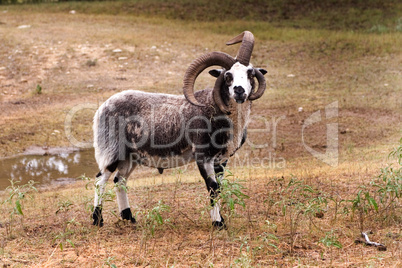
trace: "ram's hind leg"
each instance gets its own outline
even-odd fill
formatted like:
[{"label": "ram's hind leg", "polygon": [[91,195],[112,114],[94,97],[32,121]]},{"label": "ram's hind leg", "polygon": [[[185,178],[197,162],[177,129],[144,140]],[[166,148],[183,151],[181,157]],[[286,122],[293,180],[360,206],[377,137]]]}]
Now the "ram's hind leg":
[{"label": "ram's hind leg", "polygon": [[104,193],[106,184],[112,173],[116,170],[117,164],[118,163],[114,163],[114,164],[108,166],[103,173],[101,172],[100,171],[96,177],[95,197],[94,198],[94,209],[92,217],[93,217],[93,225],[103,227],[102,206],[103,197]]},{"label": "ram's hind leg", "polygon": [[126,184],[129,177],[133,170],[134,170],[135,166],[131,166],[129,162],[121,162],[118,167],[118,171],[114,179],[116,196],[119,210],[121,216],[123,220],[127,220],[133,223],[137,222],[136,221],[132,214],[129,204],[129,200],[128,200]]}]

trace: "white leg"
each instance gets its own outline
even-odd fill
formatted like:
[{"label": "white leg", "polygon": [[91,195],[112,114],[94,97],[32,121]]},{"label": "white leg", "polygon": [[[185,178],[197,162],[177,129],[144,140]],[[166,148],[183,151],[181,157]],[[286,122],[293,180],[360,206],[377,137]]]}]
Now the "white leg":
[{"label": "white leg", "polygon": [[220,213],[220,207],[219,203],[216,203],[212,209],[210,211],[210,215],[213,222],[221,222],[222,220]]},{"label": "white leg", "polygon": [[135,223],[135,219],[132,215],[129,204],[126,185],[127,185],[127,181],[135,166],[131,166],[127,163],[124,162],[119,165],[119,171],[116,175],[114,179],[116,196],[119,210],[121,216],[123,220],[128,220],[132,222],[133,223]]},{"label": "white leg", "polygon": [[[217,182],[214,167],[213,161],[211,161],[204,164],[205,169],[209,178],[213,183],[209,182],[212,188],[212,185],[217,185]],[[220,213],[220,206],[218,202],[216,202],[213,207],[210,211],[210,215],[213,222],[221,222],[222,219]],[[212,190],[216,191],[216,189],[214,189]]]},{"label": "white leg", "polygon": [[114,178],[115,183],[115,187],[116,197],[118,205],[119,211],[120,212],[127,208],[129,208],[129,203],[127,194],[126,189],[126,185],[127,179],[119,175],[121,174],[117,173],[115,179]]},{"label": "white leg", "polygon": [[96,184],[94,202],[93,220],[93,225],[99,226],[99,227],[103,226],[102,207],[102,202],[103,196],[105,189],[106,183],[112,173],[106,169],[104,173],[99,175],[96,180]]},{"label": "white leg", "polygon": [[110,177],[112,173],[106,169],[104,173],[100,175],[101,176],[96,179],[96,185],[94,203],[94,207],[97,207],[102,205],[102,199],[105,189],[106,183]]},{"label": "white leg", "polygon": [[206,183],[207,189],[210,193],[211,197],[211,205],[213,205],[213,207],[210,211],[210,215],[214,226],[219,227],[223,227],[224,225],[224,219],[221,217],[220,212],[220,208],[219,203],[214,203],[216,198],[218,189],[219,189],[215,175],[214,162],[212,159],[211,161],[202,163],[197,163],[201,174],[203,177]]}]

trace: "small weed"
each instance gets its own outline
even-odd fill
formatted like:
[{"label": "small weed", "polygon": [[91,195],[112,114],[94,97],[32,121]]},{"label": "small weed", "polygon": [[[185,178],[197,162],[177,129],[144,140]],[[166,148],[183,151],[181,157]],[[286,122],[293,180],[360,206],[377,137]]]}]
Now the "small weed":
[{"label": "small weed", "polygon": [[17,215],[21,217],[21,226],[22,224],[22,217],[24,216],[23,209],[23,203],[28,194],[33,191],[38,191],[34,186],[35,182],[31,180],[27,184],[21,185],[17,185],[18,183],[13,180],[10,180],[11,185],[6,188],[6,191],[8,191],[8,198],[1,203],[4,204],[8,203],[10,207],[8,214],[9,221],[6,225],[6,232],[8,237],[12,237],[14,229],[14,215]]},{"label": "small weed", "polygon": [[[244,208],[246,207],[245,199],[250,198],[243,192],[246,188],[241,184],[242,181],[234,177],[234,176],[229,170],[225,170],[228,174],[224,178],[222,174],[216,174],[222,178],[217,180],[219,185],[219,193],[214,203],[219,203],[222,205],[222,209],[227,213],[228,220],[230,221],[231,217],[236,216],[236,204]],[[227,178],[232,178],[232,182]]]},{"label": "small weed", "polygon": [[[241,241],[240,250],[240,257],[234,260],[234,262],[235,266],[244,267],[252,267],[252,252],[251,247],[249,244],[249,238],[250,237],[246,236],[243,238],[239,237],[239,241]],[[244,249],[244,253],[243,251]]]},{"label": "small weed", "polygon": [[166,224],[170,225],[171,226],[169,217],[168,219],[164,219],[162,216],[163,212],[167,212],[171,210],[169,206],[165,204],[160,200],[157,205],[152,208],[146,213],[145,218],[145,229],[148,235],[149,235],[154,238],[155,232],[159,227],[160,227]]},{"label": "small weed", "polygon": [[36,94],[38,95],[42,94],[42,89],[41,85],[37,84],[35,91]]},{"label": "small weed", "polygon": [[369,183],[375,190],[376,195],[377,193],[378,202],[380,205],[380,212],[387,216],[389,218],[397,215],[396,210],[401,207],[399,201],[402,196],[402,138],[398,147],[391,151],[389,155],[389,159],[396,159],[399,167],[395,167],[391,164],[381,170],[380,175]]},{"label": "small weed", "polygon": [[94,60],[90,59],[86,61],[85,65],[89,67],[93,67],[97,65],[97,59],[92,59]]},{"label": "small weed", "polygon": [[353,213],[352,217],[358,210],[360,219],[360,232],[364,232],[364,222],[367,217],[376,212],[386,216],[386,218],[394,218],[399,221],[396,211],[400,206],[399,200],[402,195],[402,170],[401,166],[402,158],[402,138],[399,147],[395,149],[389,154],[389,158],[396,158],[400,168],[394,168],[393,165],[389,165],[381,170],[380,175],[376,178],[372,180],[368,186],[361,186],[354,199],[348,200],[352,205],[351,209]]},{"label": "small weed", "polygon": [[54,237],[53,242],[54,244],[57,240],[58,242],[58,247],[59,245],[61,252],[62,250],[63,252],[65,243],[69,243],[74,249],[75,246],[74,244],[70,239],[66,238],[68,237],[74,233],[75,232],[69,231],[67,232],[61,232],[57,235]]},{"label": "small weed", "polygon": [[320,193],[320,192],[309,185],[305,184],[300,180],[296,178],[292,177],[289,182],[286,188],[283,189],[280,194],[282,196],[281,200],[276,203],[281,208],[283,216],[289,218],[288,222],[290,231],[291,241],[290,239],[291,250],[293,250],[294,246],[295,237],[299,226],[301,222],[303,217],[307,217],[310,222],[311,223],[316,215],[322,214],[324,210],[322,206],[326,206],[328,202],[326,197]]},{"label": "small weed", "polygon": [[320,239],[319,243],[320,243],[329,248],[332,247],[338,248],[340,249],[342,248],[342,244],[339,242],[338,237],[334,234],[333,230],[329,232],[326,232],[326,234],[324,238]]},{"label": "small weed", "polygon": [[111,262],[115,260],[115,257],[113,256],[111,256],[109,257],[108,258],[104,260],[104,265],[103,263],[102,267],[107,266],[105,267],[117,268],[117,266],[113,263]]},{"label": "small weed", "polygon": [[374,208],[377,212],[378,210],[378,205],[376,201],[370,194],[369,190],[364,186],[360,186],[361,190],[358,191],[354,199],[346,200],[351,203],[352,217],[355,215],[356,211],[358,212],[359,216],[360,232],[363,232],[364,226],[364,221],[367,213],[368,214],[371,210],[371,208]]},{"label": "small weed", "polygon": [[74,219],[76,218],[72,218],[72,219],[65,221],[64,226],[65,224],[64,231],[60,231],[53,239],[53,243],[55,243],[57,240],[57,244],[60,248],[62,252],[66,243],[67,243],[71,245],[71,247],[75,248],[75,245],[70,238],[75,232],[70,227],[69,229],[70,225],[76,226],[74,225],[79,225],[79,223]]},{"label": "small weed", "polygon": [[53,242],[54,244],[57,240],[58,241],[57,243],[61,250],[62,251],[64,250],[64,246],[66,243],[70,244],[74,249],[75,245],[74,244],[68,237],[75,233],[72,231],[66,231],[64,232],[59,232],[59,234],[54,237]]},{"label": "small weed", "polygon": [[273,248],[275,251],[279,249],[278,248],[277,243],[279,239],[278,238],[274,233],[278,232],[277,231],[277,225],[267,220],[266,221],[266,226],[267,231],[263,232],[259,237],[259,239],[261,239],[263,243],[262,248],[264,248],[267,252],[271,252]]},{"label": "small weed", "polygon": [[57,214],[61,212],[66,212],[70,210],[70,207],[74,204],[69,200],[65,201],[60,201],[58,202],[58,206],[59,206],[55,213]]},{"label": "small weed", "polygon": [[[342,244],[339,242],[338,238],[334,233],[332,229],[330,232],[326,232],[325,237],[321,239],[320,239],[319,243],[323,244],[325,247],[330,249],[331,263],[332,263],[333,256],[332,255],[332,249],[335,248],[341,249],[342,248]],[[321,258],[324,259],[324,252],[321,252]]]}]

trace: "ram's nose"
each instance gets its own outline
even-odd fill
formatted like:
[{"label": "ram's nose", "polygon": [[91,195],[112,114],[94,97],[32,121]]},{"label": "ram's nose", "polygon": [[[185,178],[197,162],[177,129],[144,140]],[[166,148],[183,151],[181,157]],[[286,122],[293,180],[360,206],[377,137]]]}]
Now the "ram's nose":
[{"label": "ram's nose", "polygon": [[237,103],[243,103],[245,100],[247,96],[246,96],[244,88],[240,86],[235,86],[234,89],[234,98]]}]

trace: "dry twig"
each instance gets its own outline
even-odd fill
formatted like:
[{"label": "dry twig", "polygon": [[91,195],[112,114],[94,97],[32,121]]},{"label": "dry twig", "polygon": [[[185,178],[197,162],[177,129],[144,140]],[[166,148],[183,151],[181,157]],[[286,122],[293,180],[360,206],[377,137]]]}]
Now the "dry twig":
[{"label": "dry twig", "polygon": [[365,240],[360,239],[356,239],[355,242],[356,243],[362,243],[368,246],[374,246],[378,248],[378,250],[382,251],[386,251],[386,249],[387,249],[385,245],[375,242],[370,241],[368,235],[366,234],[370,232],[362,232],[361,235]]}]

